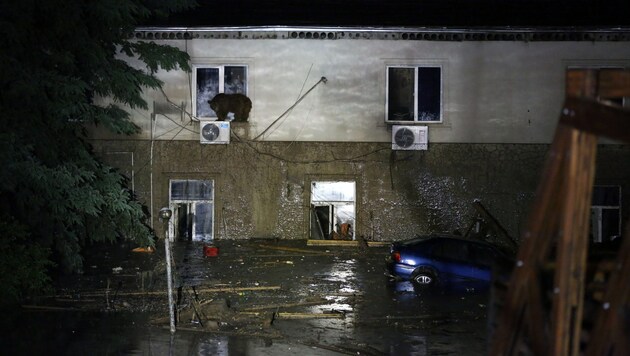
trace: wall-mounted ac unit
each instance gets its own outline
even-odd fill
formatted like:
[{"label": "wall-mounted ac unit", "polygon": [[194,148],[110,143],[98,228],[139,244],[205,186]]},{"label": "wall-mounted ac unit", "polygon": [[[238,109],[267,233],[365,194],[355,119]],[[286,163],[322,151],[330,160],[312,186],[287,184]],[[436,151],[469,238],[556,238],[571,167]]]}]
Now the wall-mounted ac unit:
[{"label": "wall-mounted ac unit", "polygon": [[223,121],[200,121],[200,143],[205,144],[228,144],[230,141],[230,123]]},{"label": "wall-mounted ac unit", "polygon": [[428,142],[428,126],[412,126],[392,125],[392,150],[427,150]]}]

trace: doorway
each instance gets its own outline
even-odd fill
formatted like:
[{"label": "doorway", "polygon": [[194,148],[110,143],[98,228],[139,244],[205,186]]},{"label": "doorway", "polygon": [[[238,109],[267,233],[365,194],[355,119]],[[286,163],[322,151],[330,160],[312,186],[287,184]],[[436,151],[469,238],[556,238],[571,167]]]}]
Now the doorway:
[{"label": "doorway", "polygon": [[310,239],[319,239],[354,240],[354,230],[356,219],[356,204],[355,193],[356,185],[354,181],[315,181],[311,183],[310,222]]},{"label": "doorway", "polygon": [[169,235],[171,240],[184,241],[209,241],[213,240],[214,222],[214,180],[170,180],[170,209],[174,212],[169,227]]}]

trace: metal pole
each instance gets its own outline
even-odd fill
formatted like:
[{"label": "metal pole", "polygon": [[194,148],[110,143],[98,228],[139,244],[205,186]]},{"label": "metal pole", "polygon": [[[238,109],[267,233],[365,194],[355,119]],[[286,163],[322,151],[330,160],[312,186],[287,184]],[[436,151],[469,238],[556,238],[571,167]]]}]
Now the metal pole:
[{"label": "metal pole", "polygon": [[170,218],[172,214],[171,210],[167,208],[161,208],[159,216],[162,221],[164,226],[165,253],[167,272],[167,277],[168,299],[169,304],[170,324],[170,331],[172,334],[176,332],[175,325],[174,304],[173,300],[172,285],[172,268],[171,251],[170,240],[168,234],[168,223]]},{"label": "metal pole", "polygon": [[170,332],[174,334],[176,330],[175,327],[175,323],[174,306],[172,288],[172,277],[171,254],[171,249],[169,237],[167,235],[167,229],[165,232],[165,247],[167,270],[167,279],[168,297],[169,303],[170,325]]}]

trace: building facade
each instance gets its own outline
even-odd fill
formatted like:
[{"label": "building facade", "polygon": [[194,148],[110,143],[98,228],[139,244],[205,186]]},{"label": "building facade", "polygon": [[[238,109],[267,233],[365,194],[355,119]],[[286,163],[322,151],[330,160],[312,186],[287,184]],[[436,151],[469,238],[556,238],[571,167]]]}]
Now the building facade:
[{"label": "building facade", "polygon": [[[575,68],[630,68],[630,31],[607,30],[579,31],[515,29],[458,30],[446,29],[248,27],[244,28],[138,28],[135,39],[174,46],[190,54],[192,71],[158,72],[164,90],[144,92],[150,110],[132,109],[133,120],[142,130],[137,136],[119,137],[95,129],[91,137],[96,152],[128,176],[139,199],[148,206],[155,226],[160,208],[169,206],[174,212],[169,229],[171,238],[199,240],[252,238],[311,239],[364,239],[376,241],[398,240],[433,232],[467,231],[477,214],[471,203],[481,201],[513,238],[518,239],[539,180],[543,163],[564,103],[567,72]],[[621,234],[621,222],[627,220],[630,182],[630,146],[603,139],[599,146],[593,214],[593,241],[606,241]],[[232,112],[224,122],[208,103],[218,93],[241,93],[252,101],[247,121]],[[618,98],[617,104],[630,106],[629,98]]]}]

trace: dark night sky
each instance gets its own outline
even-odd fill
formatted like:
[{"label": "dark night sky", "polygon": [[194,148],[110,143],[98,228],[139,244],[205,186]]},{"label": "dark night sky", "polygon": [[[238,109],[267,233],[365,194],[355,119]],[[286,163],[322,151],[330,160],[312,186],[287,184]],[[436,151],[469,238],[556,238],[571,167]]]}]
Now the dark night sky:
[{"label": "dark night sky", "polygon": [[199,6],[196,10],[149,22],[145,25],[156,25],[184,27],[251,26],[279,25],[294,26],[446,26],[454,27],[515,26],[526,26],[564,27],[568,26],[589,27],[630,27],[630,0],[613,0],[609,1],[589,0],[391,0],[198,0]]}]

